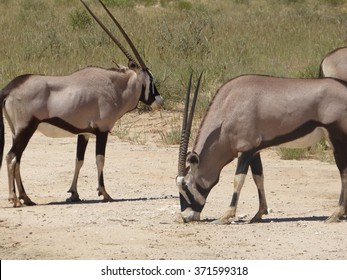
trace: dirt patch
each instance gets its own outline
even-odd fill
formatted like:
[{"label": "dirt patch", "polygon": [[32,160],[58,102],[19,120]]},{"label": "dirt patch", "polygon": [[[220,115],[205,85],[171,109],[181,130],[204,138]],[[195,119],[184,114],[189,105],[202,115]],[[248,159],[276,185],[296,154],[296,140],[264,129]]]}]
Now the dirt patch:
[{"label": "dirt patch", "polygon": [[[212,190],[202,215],[204,222],[183,224],[179,216],[178,192],[175,184],[177,153],[177,146],[164,146],[160,141],[159,132],[172,128],[167,116],[161,117],[159,113],[141,114],[132,113],[122,120],[122,125],[133,122],[128,131],[144,137],[141,145],[122,141],[115,135],[110,136],[106,152],[105,177],[106,188],[115,201],[111,203],[102,203],[97,195],[96,169],[94,155],[94,138],[90,141],[84,165],[81,171],[78,188],[82,203],[70,204],[65,202],[73,175],[76,140],[72,138],[52,139],[37,133],[30,142],[22,158],[21,171],[27,194],[38,206],[14,208],[7,202],[8,192],[7,175],[5,163],[0,174],[0,182],[2,189],[0,196],[0,259],[7,259],[346,259],[347,223],[327,224],[323,222],[334,210],[337,204],[340,190],[339,174],[334,164],[313,160],[291,161],[280,160],[276,153],[271,149],[263,152],[263,158],[267,198],[271,213],[265,217],[265,222],[260,224],[243,224],[219,225],[211,224],[209,220],[219,217],[230,203],[235,162],[223,169],[219,184]],[[240,198],[238,216],[245,220],[257,212],[258,202],[256,187],[249,175]],[[5,153],[10,148],[10,132],[7,127]]]}]

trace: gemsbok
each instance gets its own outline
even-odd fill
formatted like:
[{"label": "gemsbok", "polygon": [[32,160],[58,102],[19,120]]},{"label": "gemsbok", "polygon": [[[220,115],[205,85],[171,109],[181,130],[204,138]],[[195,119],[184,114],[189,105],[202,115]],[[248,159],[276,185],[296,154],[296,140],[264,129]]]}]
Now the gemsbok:
[{"label": "gemsbok", "polygon": [[320,67],[319,76],[322,77],[330,77],[347,81],[347,47],[343,47],[334,50],[330,52],[325,56],[321,62]]},{"label": "gemsbok", "polygon": [[[85,151],[90,135],[96,135],[96,161],[98,176],[98,194],[103,196],[104,200],[111,201],[112,199],[105,189],[103,171],[107,138],[116,121],[126,113],[136,108],[139,100],[148,105],[160,106],[163,101],[155,86],[152,75],[148,68],[127,35],[106,7],[100,2],[127,40],[137,60],[132,57],[112,34],[95,16],[82,0],[81,1],[87,9],[118,46],[129,60],[129,67],[121,67],[113,69],[106,69],[99,67],[86,67],[67,76],[46,76],[29,74],[16,77],[0,91],[0,167],[3,158],[4,142],[4,132],[3,111],[11,129],[13,142],[12,146],[6,157],[8,172],[9,194],[9,200],[15,208],[23,203],[28,206],[36,204],[26,195],[20,173],[20,164],[22,155],[33,133],[37,130],[50,137],[61,137],[78,135],[76,160],[73,180],[69,190],[71,197],[66,201],[79,201],[79,195],[77,191],[77,183],[79,172],[83,164]],[[18,198],[16,194],[16,185],[18,192]]]},{"label": "gemsbok", "polygon": [[341,176],[341,193],[337,208],[326,222],[337,222],[347,214],[347,83],[333,78],[309,79],[302,79],[282,78],[258,75],[244,75],[232,79],[220,87],[212,100],[200,126],[191,152],[187,154],[192,119],[200,81],[200,77],[194,94],[191,111],[188,118],[188,108],[191,80],[188,85],[186,103],[184,112],[178,164],[178,174],[175,180],[179,190],[181,213],[184,222],[200,220],[200,216],[209,193],[214,186],[218,183],[221,170],[234,159],[238,158],[234,183],[234,190],[229,208],[217,222],[222,223],[229,223],[231,219],[235,218],[239,196],[250,165],[254,181],[258,189],[259,205],[259,210],[249,222],[260,222],[263,215],[268,213],[264,187],[264,179],[260,151],[265,148],[278,145],[298,139],[310,133],[317,127],[324,127],[328,132],[334,151],[335,161]]}]

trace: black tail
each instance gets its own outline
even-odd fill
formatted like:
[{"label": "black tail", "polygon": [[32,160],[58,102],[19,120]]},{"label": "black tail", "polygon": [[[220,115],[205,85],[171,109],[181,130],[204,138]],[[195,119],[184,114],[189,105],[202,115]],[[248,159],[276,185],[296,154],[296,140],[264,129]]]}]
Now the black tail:
[{"label": "black tail", "polygon": [[3,102],[1,102],[0,107],[0,169],[1,169],[3,157],[3,154],[5,142],[4,132],[5,133],[4,129],[3,112]]}]

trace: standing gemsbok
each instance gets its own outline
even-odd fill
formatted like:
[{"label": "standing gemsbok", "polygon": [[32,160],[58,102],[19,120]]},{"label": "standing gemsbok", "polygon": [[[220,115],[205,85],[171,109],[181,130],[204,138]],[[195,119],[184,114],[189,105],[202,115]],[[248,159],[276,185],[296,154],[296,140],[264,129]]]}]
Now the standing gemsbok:
[{"label": "standing gemsbok", "polygon": [[[90,135],[96,135],[96,162],[98,174],[98,193],[108,201],[112,200],[104,186],[103,172],[105,149],[109,131],[113,128],[115,122],[128,112],[134,109],[140,100],[148,105],[160,105],[162,100],[154,84],[153,77],[149,70],[128,37],[109,11],[100,0],[103,6],[124,35],[136,57],[137,62],[132,57],[111,33],[94,15],[82,0],[81,1],[87,9],[124,53],[129,60],[129,68],[125,67],[117,69],[106,69],[98,67],[86,67],[67,76],[54,76],[24,75],[14,78],[0,93],[0,158],[2,163],[4,144],[4,134],[3,111],[12,131],[13,141],[12,147],[6,157],[8,170],[9,194],[9,200],[15,206],[19,206],[22,199],[25,205],[34,205],[25,192],[20,173],[20,163],[22,155],[32,135],[37,129],[47,136],[58,137],[78,135],[76,163],[74,177],[69,191],[71,195],[68,201],[78,201],[77,182],[80,169],[83,163],[85,151]],[[18,198],[15,188],[17,184]]]},{"label": "standing gemsbok", "polygon": [[[263,169],[259,152],[265,148],[289,142],[308,134],[318,127],[324,127],[328,132],[334,151],[335,161],[341,176],[342,187],[337,209],[326,221],[335,222],[347,214],[347,83],[330,78],[314,79],[299,79],[281,78],[257,75],[244,75],[233,79],[221,86],[214,97],[201,124],[191,153],[187,154],[188,143],[192,117],[192,111],[187,122],[188,106],[185,106],[176,183],[179,189],[182,219],[186,222],[199,220],[208,195],[211,190],[218,182],[222,168],[234,159],[238,157],[234,186],[234,191],[229,208],[218,222],[227,223],[229,219],[235,217],[238,200],[249,166],[258,189],[259,203],[259,210],[250,222],[260,222],[263,215],[268,213],[264,189],[264,182]],[[187,100],[189,100],[190,85],[188,85]],[[198,85],[194,95],[194,100],[198,91]]]}]

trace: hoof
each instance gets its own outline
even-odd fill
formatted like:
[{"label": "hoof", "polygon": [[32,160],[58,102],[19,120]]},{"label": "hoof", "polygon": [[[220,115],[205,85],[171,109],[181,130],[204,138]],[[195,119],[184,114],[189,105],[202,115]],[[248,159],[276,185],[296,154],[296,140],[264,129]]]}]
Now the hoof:
[{"label": "hoof", "polygon": [[13,204],[13,207],[19,207],[23,206],[21,202],[18,198],[10,198],[8,199],[11,204]]},{"label": "hoof", "polygon": [[28,201],[24,201],[24,204],[27,206],[33,206],[37,205],[37,204],[30,200]]},{"label": "hoof", "polygon": [[228,220],[230,219],[221,218],[219,219],[217,219],[211,222],[212,224],[221,225],[226,225],[232,223]]},{"label": "hoof", "polygon": [[335,223],[340,222],[340,220],[338,216],[333,215],[331,216],[327,219],[326,218],[325,223]]},{"label": "hoof", "polygon": [[104,197],[102,201],[105,202],[112,202],[115,200],[113,199],[109,196],[108,197]]},{"label": "hoof", "polygon": [[70,196],[72,197],[66,199],[66,202],[70,203],[79,202],[82,200],[77,196],[78,197],[74,197]]}]

